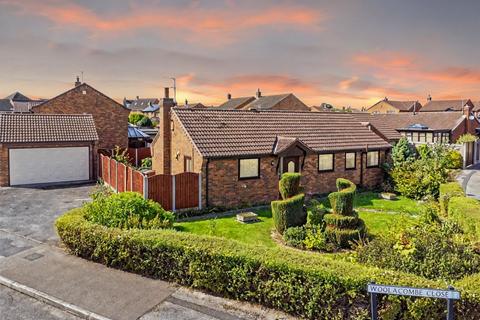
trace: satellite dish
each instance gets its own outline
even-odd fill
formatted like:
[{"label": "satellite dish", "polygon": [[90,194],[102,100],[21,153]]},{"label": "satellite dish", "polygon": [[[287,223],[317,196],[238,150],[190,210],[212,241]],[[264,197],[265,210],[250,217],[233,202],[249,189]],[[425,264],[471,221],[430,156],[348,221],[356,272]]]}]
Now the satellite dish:
[{"label": "satellite dish", "polygon": [[470,115],[469,118],[469,120],[473,120],[476,118],[472,115]]}]

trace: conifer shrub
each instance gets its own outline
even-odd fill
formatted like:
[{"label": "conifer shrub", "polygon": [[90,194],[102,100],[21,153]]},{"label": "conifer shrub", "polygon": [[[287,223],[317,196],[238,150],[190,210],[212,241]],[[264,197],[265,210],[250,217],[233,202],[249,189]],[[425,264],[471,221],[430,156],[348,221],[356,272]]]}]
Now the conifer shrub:
[{"label": "conifer shrub", "polygon": [[271,202],[272,215],[274,222],[276,230],[282,235],[286,229],[292,227],[305,225],[306,221],[306,213],[303,207],[305,195],[303,194],[299,194],[285,200],[277,200]]},{"label": "conifer shrub", "polygon": [[284,173],[281,178],[279,182],[279,190],[283,200],[285,200],[296,195],[300,193],[300,182],[301,174],[299,173]]}]

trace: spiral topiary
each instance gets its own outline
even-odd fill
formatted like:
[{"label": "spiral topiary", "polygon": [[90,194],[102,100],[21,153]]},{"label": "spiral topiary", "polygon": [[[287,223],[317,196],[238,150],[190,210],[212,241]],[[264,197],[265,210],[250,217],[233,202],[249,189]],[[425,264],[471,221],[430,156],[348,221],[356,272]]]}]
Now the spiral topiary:
[{"label": "spiral topiary", "polygon": [[274,222],[277,231],[281,234],[289,227],[301,226],[305,224],[307,215],[303,207],[305,198],[304,194],[300,193],[300,181],[301,175],[298,173],[284,173],[279,182],[279,190],[283,200],[276,200],[271,202],[272,215]]},{"label": "spiral topiary", "polygon": [[346,179],[338,178],[336,184],[338,191],[330,193],[328,197],[332,207],[333,213],[324,215],[324,221],[326,225],[325,234],[328,240],[336,244],[342,248],[349,248],[351,241],[360,239],[366,232],[364,221],[359,218],[357,213],[353,209],[353,202],[356,190],[356,185],[352,182]]}]

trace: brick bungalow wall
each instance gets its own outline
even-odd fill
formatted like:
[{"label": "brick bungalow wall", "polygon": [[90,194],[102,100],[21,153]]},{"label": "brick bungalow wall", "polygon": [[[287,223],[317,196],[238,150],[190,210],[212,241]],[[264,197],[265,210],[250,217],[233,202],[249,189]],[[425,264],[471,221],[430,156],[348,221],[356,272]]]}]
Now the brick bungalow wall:
[{"label": "brick bungalow wall", "polygon": [[31,108],[34,113],[80,114],[92,114],[99,138],[98,144],[98,148],[103,149],[112,149],[117,145],[123,148],[128,148],[128,116],[130,111],[113,100],[102,94],[86,84],[82,84],[38,106]]},{"label": "brick bungalow wall", "polygon": [[78,147],[89,146],[92,152],[90,154],[91,157],[90,162],[90,179],[92,180],[96,179],[97,173],[95,164],[96,160],[97,148],[96,144],[89,142],[66,142],[62,143],[58,142],[59,143],[20,143],[4,144],[0,144],[0,186],[9,186],[9,149],[18,148],[43,148],[66,147]]}]

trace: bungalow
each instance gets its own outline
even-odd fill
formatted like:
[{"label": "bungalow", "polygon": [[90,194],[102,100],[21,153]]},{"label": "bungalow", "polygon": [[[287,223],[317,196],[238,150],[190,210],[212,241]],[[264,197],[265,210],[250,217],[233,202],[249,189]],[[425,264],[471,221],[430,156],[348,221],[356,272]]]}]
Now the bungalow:
[{"label": "bungalow", "polygon": [[454,111],[458,111],[462,112],[466,107],[470,108],[472,112],[475,107],[471,100],[469,99],[445,100],[432,100],[432,96],[429,96],[426,104],[422,107],[421,112],[435,112]]},{"label": "bungalow", "polygon": [[255,97],[250,97],[232,98],[230,94],[227,95],[228,100],[217,108],[219,109],[226,110],[241,110],[239,109],[247,110],[251,109],[262,110],[280,110],[303,111],[310,111],[310,108],[306,105],[292,93],[282,94],[277,95],[263,96],[259,88]]},{"label": "bungalow", "polygon": [[378,113],[382,114],[389,113],[412,112],[418,112],[423,106],[417,101],[401,101],[389,100],[386,96],[384,99],[376,103],[370,107],[366,111],[369,113],[377,114]]},{"label": "bungalow", "polygon": [[236,206],[250,204],[265,203],[278,198],[278,183],[280,175],[285,172],[302,172],[302,184],[308,194],[320,194],[334,191],[336,178],[345,177],[362,186],[371,187],[381,184],[383,177],[381,166],[391,145],[346,113],[322,113],[282,111],[242,110],[221,110],[214,108],[173,108],[173,99],[163,99],[160,104],[160,130],[153,142],[153,169],[158,174],[176,174],[184,172],[195,172],[201,174],[202,206]]}]

